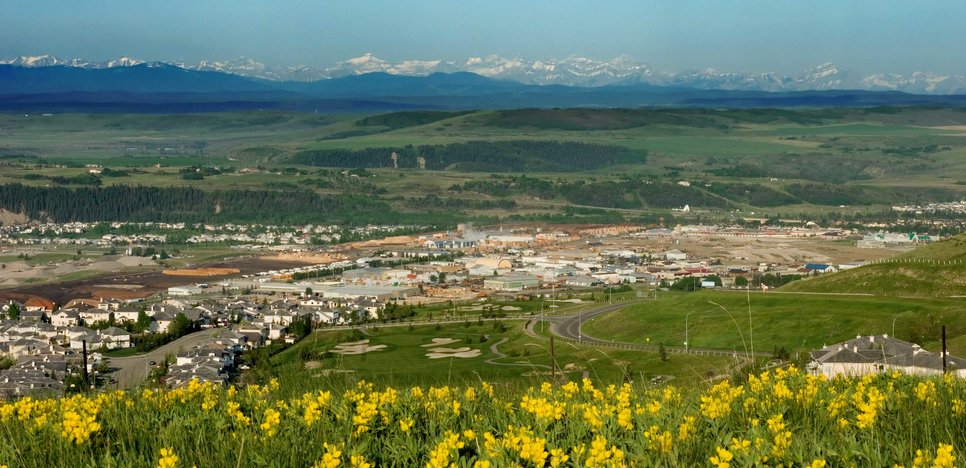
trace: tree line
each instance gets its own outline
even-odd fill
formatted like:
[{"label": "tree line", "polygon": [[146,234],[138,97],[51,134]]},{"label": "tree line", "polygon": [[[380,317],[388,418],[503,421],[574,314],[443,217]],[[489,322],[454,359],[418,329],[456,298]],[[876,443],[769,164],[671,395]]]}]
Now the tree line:
[{"label": "tree line", "polygon": [[67,222],[125,221],[140,222],[244,222],[281,223],[326,222],[352,224],[365,224],[373,222],[393,223],[400,217],[385,202],[360,195],[322,195],[309,191],[282,192],[249,190],[224,190],[206,191],[190,187],[154,187],[119,185],[104,187],[40,187],[17,184],[0,184],[0,208],[26,215],[33,219]]}]

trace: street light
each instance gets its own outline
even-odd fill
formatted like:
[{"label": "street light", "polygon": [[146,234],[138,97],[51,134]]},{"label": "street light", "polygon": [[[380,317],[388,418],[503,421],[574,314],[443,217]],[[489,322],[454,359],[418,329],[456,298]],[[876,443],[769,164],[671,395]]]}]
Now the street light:
[{"label": "street light", "polygon": [[686,314],[686,329],[685,327],[686,334],[684,343],[685,347],[685,352],[689,354],[689,345],[688,324],[688,318],[690,314],[694,312],[694,310],[690,311]]},{"label": "street light", "polygon": [[892,336],[894,339],[896,335],[895,331],[895,328],[896,320],[901,316],[905,314],[906,313],[901,313],[903,314],[897,314],[894,318],[892,324]]}]

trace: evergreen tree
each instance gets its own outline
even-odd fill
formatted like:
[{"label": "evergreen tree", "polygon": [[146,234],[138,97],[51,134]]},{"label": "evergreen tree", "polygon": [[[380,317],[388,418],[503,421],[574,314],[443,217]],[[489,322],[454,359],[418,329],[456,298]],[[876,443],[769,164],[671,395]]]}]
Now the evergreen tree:
[{"label": "evergreen tree", "polygon": [[8,305],[7,311],[7,315],[9,319],[14,320],[18,320],[20,317],[20,309],[18,305],[14,303]]}]

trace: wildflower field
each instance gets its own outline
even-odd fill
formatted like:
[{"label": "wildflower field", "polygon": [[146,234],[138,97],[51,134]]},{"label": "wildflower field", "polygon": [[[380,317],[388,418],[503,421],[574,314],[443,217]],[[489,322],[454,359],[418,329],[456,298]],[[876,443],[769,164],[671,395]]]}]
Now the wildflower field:
[{"label": "wildflower field", "polygon": [[44,400],[25,399],[0,405],[0,464],[11,467],[48,466],[325,466],[719,466],[953,466],[962,460],[966,434],[966,382],[950,377],[912,377],[897,373],[827,380],[790,368],[750,375],[738,383],[723,379],[714,384],[684,388],[633,384],[598,386],[588,379],[554,385],[549,382],[526,389],[483,383],[457,387],[382,387],[361,380],[348,387],[319,390],[284,399],[278,381],[236,389],[192,382],[185,388],[167,391],[114,392]]}]

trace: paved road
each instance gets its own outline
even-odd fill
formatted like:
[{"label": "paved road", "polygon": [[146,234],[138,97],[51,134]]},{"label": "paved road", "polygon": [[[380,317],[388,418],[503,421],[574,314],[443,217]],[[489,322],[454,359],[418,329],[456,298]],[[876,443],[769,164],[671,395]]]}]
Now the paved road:
[{"label": "paved road", "polygon": [[[582,325],[589,320],[601,315],[619,310],[627,306],[641,301],[625,302],[595,308],[576,315],[550,317],[548,321],[551,322],[550,332],[559,338],[592,346],[657,352],[662,348],[658,345],[650,345],[602,340],[589,336],[581,330]],[[713,355],[730,356],[745,355],[748,353],[724,349],[698,348],[692,347],[688,349],[681,347],[664,346],[665,351],[671,353],[684,353],[700,355]],[[764,357],[771,356],[771,353],[758,352],[754,355]]]},{"label": "paved road", "polygon": [[594,317],[619,310],[631,304],[631,303],[624,302],[616,304],[610,304],[589,310],[575,315],[551,317],[549,319],[551,333],[562,338],[583,342],[590,344],[599,343],[610,343],[584,335],[581,330],[582,324]]},{"label": "paved road", "polygon": [[113,373],[113,378],[117,381],[116,388],[123,389],[137,388],[146,378],[151,367],[148,363],[153,361],[161,364],[168,353],[175,353],[193,347],[202,343],[218,333],[224,329],[213,328],[189,334],[145,354],[126,357],[109,357],[109,366],[113,369],[117,369]]}]

